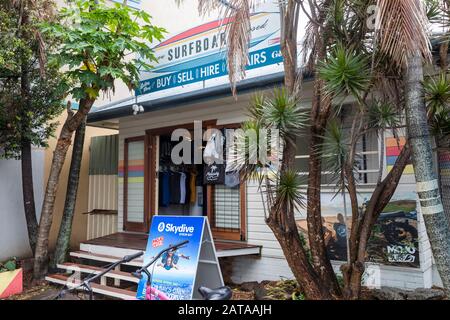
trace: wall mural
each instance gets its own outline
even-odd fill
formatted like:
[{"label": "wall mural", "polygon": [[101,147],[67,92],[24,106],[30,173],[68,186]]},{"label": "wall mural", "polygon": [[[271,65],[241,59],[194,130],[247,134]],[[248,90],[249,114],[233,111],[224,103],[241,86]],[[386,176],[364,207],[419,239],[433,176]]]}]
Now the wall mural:
[{"label": "wall mural", "polygon": [[[386,157],[386,166],[387,172],[391,171],[400,153],[406,142],[406,138],[403,136],[398,138],[398,140],[394,137],[387,138],[385,139]],[[403,174],[414,174],[414,170],[412,164],[408,164],[405,168]]]},{"label": "wall mural", "polygon": [[[416,200],[393,200],[387,206],[384,211],[380,216],[374,228],[368,244],[366,261],[371,262],[394,266],[409,267],[420,268],[416,204]],[[323,221],[323,230],[328,254],[331,260],[342,261],[346,261],[347,257],[346,240],[347,235],[344,216],[341,210],[333,216],[324,216]],[[300,231],[306,235],[307,229],[307,224],[305,219],[296,221]],[[351,219],[349,218],[348,225],[351,231]]]}]

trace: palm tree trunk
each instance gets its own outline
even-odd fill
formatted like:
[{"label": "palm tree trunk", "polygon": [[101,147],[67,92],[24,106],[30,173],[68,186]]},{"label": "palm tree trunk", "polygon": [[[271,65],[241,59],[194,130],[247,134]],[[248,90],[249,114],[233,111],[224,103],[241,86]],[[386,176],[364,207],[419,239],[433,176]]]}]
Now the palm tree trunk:
[{"label": "palm tree trunk", "polygon": [[51,267],[56,268],[57,264],[65,262],[67,258],[67,253],[69,249],[74,215],[77,196],[77,192],[79,183],[80,171],[82,159],[84,144],[86,124],[86,117],[80,125],[75,134],[71,163],[67,187],[65,203],[62,219],[59,231],[55,250],[53,258],[51,262]]},{"label": "palm tree trunk", "polygon": [[435,261],[445,289],[450,289],[450,225],[448,217],[444,213],[439,189],[439,185],[436,173],[433,167],[433,156],[431,144],[431,139],[428,127],[426,110],[422,91],[423,71],[422,58],[419,53],[415,53],[408,60],[408,66],[405,70],[406,94],[406,117],[409,141],[412,149],[412,158],[421,210],[423,216]]},{"label": "palm tree trunk", "polygon": [[27,226],[29,241],[31,249],[33,254],[35,253],[38,231],[38,224],[36,214],[34,195],[33,174],[32,166],[31,143],[30,141],[23,141],[21,149],[21,160],[22,182],[23,202]]},{"label": "palm tree trunk", "polygon": [[[442,202],[445,213],[450,222],[450,152],[448,142],[444,143],[437,141],[437,150],[438,164],[439,182],[441,194]],[[446,140],[448,139],[442,138]]]}]

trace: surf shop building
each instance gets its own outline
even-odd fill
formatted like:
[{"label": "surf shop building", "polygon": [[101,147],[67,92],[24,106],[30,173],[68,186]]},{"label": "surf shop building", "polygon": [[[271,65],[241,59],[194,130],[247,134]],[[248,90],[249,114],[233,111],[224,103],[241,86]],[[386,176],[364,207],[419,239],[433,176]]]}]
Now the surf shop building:
[{"label": "surf shop building", "polygon": [[[265,222],[261,196],[255,183],[233,179],[219,179],[214,183],[206,183],[206,165],[184,165],[171,162],[170,153],[173,146],[171,135],[177,129],[193,130],[195,121],[201,121],[203,128],[231,129],[239,127],[246,118],[246,112],[251,96],[257,91],[271,94],[273,87],[282,86],[283,70],[279,39],[280,35],[279,16],[276,6],[268,3],[257,7],[251,16],[252,30],[249,63],[246,78],[237,84],[237,100],[231,95],[223,49],[227,45],[223,27],[228,21],[217,20],[218,13],[203,17],[198,17],[196,1],[187,1],[178,8],[173,1],[156,2],[135,0],[127,3],[152,14],[154,23],[169,30],[167,36],[161,43],[154,44],[154,49],[159,60],[152,71],[143,73],[139,89],[135,95],[119,88],[113,100],[94,108],[88,116],[88,125],[118,129],[119,133],[113,142],[91,149],[90,190],[91,197],[106,198],[110,201],[92,200],[90,206],[91,212],[113,209],[118,211],[115,220],[91,219],[88,240],[81,244],[81,254],[118,256],[144,248],[152,216],[157,215],[201,215],[208,216],[224,275],[237,283],[251,281],[274,280],[292,276],[280,246]],[[367,271],[364,277],[365,284],[371,286],[390,286],[404,288],[430,287],[440,282],[432,260],[430,247],[420,213],[416,210],[417,198],[412,167],[407,166],[395,195],[378,222],[369,247]],[[360,157],[358,177],[361,204],[368,199],[376,183],[380,166],[380,154],[383,148],[385,158],[381,168],[384,175],[389,172],[406,139],[400,138],[400,144],[386,131],[384,144],[377,135],[366,135],[358,146]],[[343,205],[341,197],[336,197],[331,173],[324,171],[323,176],[322,207],[327,245],[337,271],[345,256],[345,229],[343,230]],[[298,141],[296,162],[303,175],[307,176],[308,152],[308,136],[302,136]],[[302,104],[306,111],[311,105],[312,88],[311,81],[305,80]],[[348,101],[343,110],[343,123],[351,122],[352,102]],[[298,212],[298,225],[300,232],[306,230],[305,212]],[[166,179],[167,175],[186,180],[186,188],[180,188],[179,179],[175,184]],[[117,166],[111,168],[110,157],[118,157]]]}]

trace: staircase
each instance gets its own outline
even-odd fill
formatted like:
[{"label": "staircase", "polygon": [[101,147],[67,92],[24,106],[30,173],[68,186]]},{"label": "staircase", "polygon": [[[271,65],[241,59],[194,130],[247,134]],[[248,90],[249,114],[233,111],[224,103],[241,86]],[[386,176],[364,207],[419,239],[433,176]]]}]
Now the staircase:
[{"label": "staircase", "polygon": [[[135,288],[139,280],[132,276],[130,272],[121,271],[119,268],[106,274],[100,278],[100,283],[92,283],[93,292],[105,296],[125,300],[135,300],[136,292]],[[65,273],[60,273],[48,275],[45,279],[51,283],[62,285],[72,288],[80,284],[83,278],[90,274],[98,274],[104,270],[104,268],[82,263],[67,262],[56,266]],[[120,260],[122,257],[98,254],[94,254],[86,251],[76,251],[69,254],[74,259],[89,262],[93,262],[107,264]],[[143,263],[142,259],[136,259],[124,264],[136,268],[140,267]],[[113,285],[107,285],[113,281]]]}]

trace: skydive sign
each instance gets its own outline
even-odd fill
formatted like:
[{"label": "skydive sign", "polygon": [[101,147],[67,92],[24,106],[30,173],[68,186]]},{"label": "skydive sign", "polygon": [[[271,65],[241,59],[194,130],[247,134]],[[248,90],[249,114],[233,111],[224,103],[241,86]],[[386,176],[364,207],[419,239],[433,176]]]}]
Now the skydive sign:
[{"label": "skydive sign", "polygon": [[169,248],[186,241],[184,246],[164,252],[148,270],[152,276],[149,280],[145,273],[139,283],[136,298],[142,300],[187,300],[200,298],[198,291],[199,286],[205,286],[213,288],[223,286],[223,280],[208,222],[207,217],[167,216],[154,216],[152,222],[144,259],[144,266],[152,261],[164,249]]},{"label": "skydive sign", "polygon": [[[209,22],[175,35],[157,45],[154,49],[159,64],[150,72],[142,72],[140,86],[136,93],[138,95],[146,94],[228,75],[226,59],[226,50],[227,42],[225,30],[227,24],[232,23],[232,19],[226,19]],[[253,13],[251,17],[251,39],[249,45],[249,56],[247,70],[250,70],[283,62],[280,47],[280,35],[279,12],[262,11]]]}]

